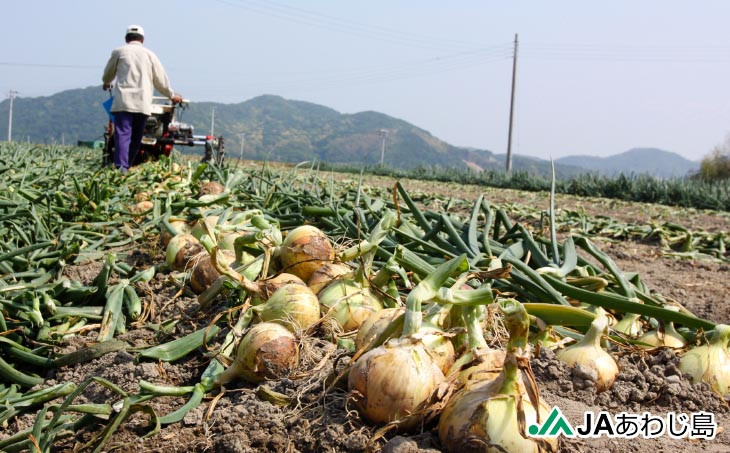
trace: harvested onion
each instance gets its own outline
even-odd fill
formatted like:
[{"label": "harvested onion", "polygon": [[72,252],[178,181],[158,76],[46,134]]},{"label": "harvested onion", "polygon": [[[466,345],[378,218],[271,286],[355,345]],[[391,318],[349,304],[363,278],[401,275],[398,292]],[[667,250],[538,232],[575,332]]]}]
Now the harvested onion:
[{"label": "harvested onion", "polygon": [[265,303],[254,307],[262,320],[269,322],[278,322],[293,327],[295,331],[306,330],[320,319],[320,313],[319,302],[315,294],[306,286],[296,283],[289,283],[282,286],[273,293]]},{"label": "harvested onion", "polygon": [[432,393],[445,379],[443,374],[432,356],[420,342],[404,338],[389,341],[384,345],[367,352],[356,361],[349,373],[348,386],[352,400],[362,415],[373,423],[387,423],[400,420],[399,426],[404,429],[414,428],[420,421],[420,417],[407,417],[419,409]]},{"label": "harvested onion", "polygon": [[[220,276],[220,274],[213,265],[211,259],[210,255],[204,254],[205,255],[194,264],[190,279],[190,286],[196,294],[201,294],[211,286]],[[225,266],[229,265],[235,261],[235,253],[225,250],[220,250],[217,256],[218,261],[221,265]]]},{"label": "harvested onion", "polygon": [[368,287],[364,287],[357,281],[350,279],[340,279],[335,281],[319,293],[322,315],[333,318],[346,333],[358,329],[367,318],[373,313],[383,309],[382,301]]},{"label": "harvested onion", "polygon": [[164,246],[167,246],[173,236],[181,234],[189,234],[191,231],[191,226],[182,220],[175,220],[168,223],[175,230],[174,234],[165,228],[161,228],[160,239]]},{"label": "harvested onion", "polygon": [[166,248],[166,259],[167,265],[176,270],[184,270],[192,259],[197,255],[204,250],[202,246],[196,238],[189,234],[179,234],[171,239]]},{"label": "harvested onion", "polygon": [[299,343],[295,335],[281,324],[264,322],[256,325],[248,331],[239,344],[234,361],[218,378],[218,382],[222,385],[240,377],[250,382],[257,383],[265,380],[285,377],[298,365],[299,355]]},{"label": "harvested onion", "polygon": [[325,263],[312,274],[306,283],[316,295],[323,289],[336,279],[351,273],[352,269],[347,265],[340,263]]},{"label": "harvested onion", "polygon": [[208,234],[208,229],[212,232],[216,232],[219,216],[213,216],[208,216],[200,219],[196,222],[192,228],[191,234],[197,239],[199,240],[204,234]]},{"label": "harvested onion", "polygon": [[500,306],[505,314],[505,324],[510,334],[510,338],[502,371],[497,379],[486,384],[478,381],[469,381],[466,386],[450,399],[440,417],[438,428],[439,438],[446,451],[455,453],[468,452],[537,453],[546,450],[557,451],[558,443],[557,438],[537,441],[528,437],[523,428],[546,420],[550,409],[544,401],[538,399],[536,408],[523,390],[522,368],[527,361],[527,336],[529,328],[529,318],[521,303],[511,299],[501,302]]},{"label": "harvested onion", "polygon": [[325,263],[332,262],[335,256],[334,249],[328,237],[320,230],[314,226],[306,225],[297,228],[291,231],[284,240],[279,250],[279,258],[284,271],[291,273],[306,281],[310,278],[313,273]]},{"label": "harvested onion", "polygon": [[226,190],[223,185],[215,181],[212,181],[202,184],[200,188],[197,196],[212,195],[217,195],[222,193]]},{"label": "harvested onion", "polygon": [[679,369],[682,373],[691,374],[693,383],[705,382],[717,393],[724,396],[730,393],[730,352],[728,352],[728,342],[730,338],[730,326],[722,324],[717,324],[709,344],[693,348],[684,354],[679,363]]},{"label": "harvested onion", "polygon": [[154,203],[150,201],[146,200],[145,201],[141,201],[131,206],[129,210],[133,215],[140,215],[145,213],[149,211],[154,207]]},{"label": "harvested onion", "polygon": [[390,335],[384,340],[399,336],[402,332],[402,323],[399,329],[393,326],[396,319],[404,313],[404,308],[388,308],[371,313],[361,325],[358,330],[355,340],[355,348],[359,350],[368,345],[387,330],[391,330]]},{"label": "harvested onion", "polygon": [[612,356],[601,347],[601,338],[608,333],[608,317],[603,309],[599,308],[596,311],[596,316],[584,337],[577,343],[557,353],[558,359],[572,367],[580,365],[595,373],[595,382],[596,390],[599,392],[609,389],[612,385],[618,374],[618,366]]}]

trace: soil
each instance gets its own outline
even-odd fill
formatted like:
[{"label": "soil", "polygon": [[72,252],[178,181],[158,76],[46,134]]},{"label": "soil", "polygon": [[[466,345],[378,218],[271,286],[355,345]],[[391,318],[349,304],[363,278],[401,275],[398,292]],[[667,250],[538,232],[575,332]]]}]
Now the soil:
[{"label": "soil", "polygon": [[[339,387],[324,395],[325,381],[342,369],[348,359],[346,353],[316,335],[303,341],[304,357],[299,368],[288,378],[257,385],[237,381],[228,386],[222,395],[209,394],[198,407],[189,412],[180,423],[164,426],[159,433],[147,438],[149,417],[140,412],[130,417],[106,444],[105,451],[132,452],[348,452],[381,451],[391,453],[435,453],[443,451],[432,424],[424,426],[417,433],[389,433],[374,441],[377,429],[363,422],[347,403],[346,389]],[[714,412],[721,431],[713,441],[675,440],[668,438],[622,440],[618,439],[562,440],[561,452],[604,452],[621,453],[645,451],[664,452],[730,452],[730,414],[727,404],[704,384],[694,385],[677,370],[678,356],[670,350],[622,353],[619,359],[620,373],[611,390],[597,394],[592,383],[556,359],[552,351],[541,349],[531,363],[542,396],[550,406],[558,406],[573,424],[580,424],[584,411],[645,412],[663,416],[669,411],[688,413],[701,410]],[[210,359],[205,354],[192,354],[174,363],[135,360],[135,350],[167,341],[207,326],[222,304],[201,311],[196,299],[172,283],[169,275],[158,273],[141,295],[143,303],[154,308],[147,322],[157,326],[136,325],[118,338],[129,343],[131,350],[115,352],[77,366],[48,371],[46,384],[71,381],[79,384],[91,375],[106,378],[128,392],[139,392],[139,379],[165,385],[195,385]],[[648,287],[679,302],[694,313],[718,322],[730,323],[728,264],[674,258],[662,255],[654,245],[631,242],[598,243],[625,271],[638,271]],[[609,214],[624,221],[668,220],[696,229],[727,231],[730,221],[727,213],[679,210],[659,206],[558,196],[558,203],[564,208],[584,207],[588,213]],[[547,206],[547,195],[432,182],[404,181],[408,189],[434,192],[461,199],[472,199],[484,192],[493,204],[520,203]],[[164,261],[160,246],[149,244],[144,250],[120,254],[128,264],[140,268]],[[58,442],[53,451],[79,451],[104,426],[91,426]],[[119,396],[104,387],[90,384],[76,402],[116,402]],[[88,284],[100,270],[99,262],[66,267],[65,275]],[[148,403],[159,414],[168,414],[186,402],[182,397],[157,397]],[[35,414],[26,414],[10,421],[0,438],[32,426]],[[70,352],[94,342],[94,331],[68,340],[62,352]],[[289,402],[281,407],[259,398],[261,387],[283,394]],[[392,179],[369,176],[367,184],[392,188]],[[163,334],[160,326],[169,319],[180,319],[171,332]],[[207,342],[212,349],[222,340],[221,334]],[[344,181],[353,175],[337,175]]]}]

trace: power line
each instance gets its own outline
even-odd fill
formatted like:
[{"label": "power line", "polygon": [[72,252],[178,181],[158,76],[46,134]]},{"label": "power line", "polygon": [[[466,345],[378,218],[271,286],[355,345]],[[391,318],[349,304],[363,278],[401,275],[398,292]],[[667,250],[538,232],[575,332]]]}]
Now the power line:
[{"label": "power line", "polygon": [[477,47],[476,44],[410,33],[379,26],[375,26],[332,16],[267,0],[217,0],[221,3],[259,14],[319,28],[369,39],[374,39],[392,43],[414,47],[433,49],[433,48],[446,49]]},{"label": "power line", "polygon": [[67,64],[34,63],[20,62],[0,62],[0,66],[21,67],[28,67],[51,68],[74,69],[98,69],[103,67],[99,65],[89,65]]}]

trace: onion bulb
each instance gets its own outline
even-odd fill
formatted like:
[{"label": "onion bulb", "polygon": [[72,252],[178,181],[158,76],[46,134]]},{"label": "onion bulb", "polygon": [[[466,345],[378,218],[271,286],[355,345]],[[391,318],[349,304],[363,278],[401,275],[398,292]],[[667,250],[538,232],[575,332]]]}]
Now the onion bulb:
[{"label": "onion bulb", "polygon": [[208,216],[198,220],[192,228],[191,234],[197,239],[199,240],[204,234],[208,234],[208,228],[212,232],[216,232],[217,223],[219,219],[219,216]]},{"label": "onion bulb", "polygon": [[[201,294],[211,286],[221,275],[213,265],[210,255],[204,254],[205,255],[194,264],[190,279],[190,286],[196,294]],[[235,261],[235,254],[227,250],[220,250],[217,256],[218,262],[224,266],[229,265]]]},{"label": "onion bulb", "polygon": [[288,283],[276,290],[268,299],[264,304],[253,307],[263,321],[272,322],[278,322],[293,327],[295,331],[305,330],[317,322],[320,318],[319,302],[316,296],[308,287],[301,284],[293,283]]},{"label": "onion bulb", "polygon": [[595,382],[596,390],[599,392],[609,389],[612,385],[619,371],[616,362],[611,355],[601,347],[601,338],[608,333],[608,319],[604,310],[599,307],[596,312],[596,316],[584,337],[577,343],[557,353],[558,359],[572,367],[580,365],[595,373]]},{"label": "onion bulb", "polygon": [[730,337],[730,326],[722,324],[717,324],[709,344],[693,348],[684,354],[679,363],[679,369],[682,373],[691,374],[693,383],[705,382],[717,393],[724,396],[730,393],[730,354],[727,348]]},{"label": "onion bulb", "polygon": [[189,234],[191,230],[191,226],[182,220],[175,220],[169,222],[175,231],[174,235],[171,233],[165,228],[161,228],[160,239],[164,246],[166,246],[172,238],[175,235],[182,234]]},{"label": "onion bulb", "polygon": [[245,234],[238,232],[225,232],[218,235],[218,248],[225,250],[235,251],[235,240],[238,238],[243,236]]},{"label": "onion bulb", "polygon": [[134,201],[138,203],[144,201],[148,201],[150,200],[150,196],[148,192],[144,191],[139,191],[141,192],[137,192],[134,196]]},{"label": "onion bulb", "polygon": [[629,313],[624,316],[621,320],[616,323],[613,327],[614,330],[623,334],[631,338],[635,338],[642,334],[642,326],[640,320],[640,316],[637,314]]},{"label": "onion bulb", "polygon": [[301,279],[294,275],[286,273],[280,273],[273,277],[256,281],[257,291],[253,294],[252,305],[256,306],[266,302],[270,296],[283,286],[290,284],[296,284],[306,286],[304,282]]},{"label": "onion bulb", "polygon": [[362,415],[372,423],[383,424],[400,420],[400,427],[407,430],[420,424],[420,417],[407,417],[419,409],[437,387],[445,380],[444,376],[432,356],[420,342],[405,338],[400,338],[389,341],[384,345],[367,352],[354,363],[348,375],[348,387],[352,401]]},{"label": "onion bulb", "polygon": [[195,237],[189,234],[179,234],[171,239],[167,245],[166,250],[166,261],[168,266],[176,270],[184,270],[192,259],[201,252],[204,251],[203,247]]},{"label": "onion bulb", "polygon": [[[357,333],[355,340],[355,345],[357,351],[366,346],[378,337],[390,327],[392,326],[397,317],[401,315],[405,312],[405,308],[384,308],[386,309],[371,313],[361,325]],[[399,336],[402,332],[402,327],[393,330],[386,340]]]},{"label": "onion bulb", "polygon": [[215,181],[212,181],[202,184],[200,188],[197,196],[212,195],[217,195],[222,193],[226,190],[223,185]]},{"label": "onion bulb", "polygon": [[383,309],[382,302],[368,287],[364,287],[356,281],[351,279],[339,279],[332,283],[319,293],[319,299],[323,316],[332,317],[346,333],[358,329],[367,318],[373,313]]},{"label": "onion bulb", "polygon": [[307,285],[311,288],[314,293],[317,294],[323,289],[336,279],[351,273],[352,269],[347,265],[340,263],[325,263],[314,272],[307,281]]},{"label": "onion bulb", "polygon": [[[468,386],[451,398],[441,414],[438,429],[439,437],[446,452],[457,453],[469,452],[536,453],[545,451],[533,439],[524,437],[520,431],[518,406],[520,406],[527,426],[538,424],[536,410],[526,395],[516,391],[510,394],[505,394],[500,390],[505,380],[499,378],[481,386],[478,382]],[[540,422],[544,423],[550,412],[550,407],[541,399],[538,405],[540,416]],[[544,441],[552,451],[557,451],[558,438],[547,439]],[[490,444],[499,448],[490,448]]]},{"label": "onion bulb", "polygon": [[238,346],[234,362],[218,377],[218,382],[222,385],[240,377],[250,382],[257,383],[265,380],[285,377],[298,365],[299,357],[299,343],[295,335],[282,325],[275,323],[264,322],[256,325],[247,332]]},{"label": "onion bulb", "polygon": [[506,355],[505,351],[500,349],[494,349],[486,347],[472,350],[473,362],[466,368],[459,372],[458,381],[464,385],[477,382],[486,383],[495,380],[501,373]]},{"label": "onion bulb", "polygon": [[657,330],[652,330],[639,337],[638,342],[643,343],[637,346],[647,349],[650,349],[660,347],[666,347],[678,349],[684,348],[687,344],[687,343],[683,336],[677,332],[672,322],[668,322],[663,325],[663,331]]},{"label": "onion bulb", "polygon": [[325,263],[332,262],[335,256],[334,249],[328,237],[320,230],[313,226],[305,225],[297,228],[291,231],[284,240],[279,250],[279,256],[283,270],[296,275],[304,281],[308,281],[312,274]]},{"label": "onion bulb", "polygon": [[154,207],[154,203],[150,201],[146,200],[145,201],[141,201],[131,206],[129,210],[131,214],[136,215],[140,215],[145,213],[149,211]]},{"label": "onion bulb", "polygon": [[[534,406],[525,389],[523,371],[528,363],[527,340],[529,329],[529,318],[522,304],[512,298],[501,302],[500,306],[505,314],[505,324],[510,334],[510,338],[500,374],[494,381],[467,380],[467,384],[449,400],[440,417],[438,427],[439,439],[447,452],[536,453],[546,451],[557,451],[558,438],[537,441],[528,437],[524,430],[525,426],[546,422],[550,409],[544,401],[538,399]],[[520,420],[524,420],[524,424],[520,425]],[[536,387],[533,394],[537,394]]]}]

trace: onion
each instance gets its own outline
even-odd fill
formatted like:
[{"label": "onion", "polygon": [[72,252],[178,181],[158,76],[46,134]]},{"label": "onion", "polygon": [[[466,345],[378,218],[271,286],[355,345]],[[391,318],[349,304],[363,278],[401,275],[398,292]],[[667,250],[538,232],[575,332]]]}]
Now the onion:
[{"label": "onion", "polygon": [[148,192],[142,191],[136,193],[134,197],[134,201],[138,203],[143,201],[147,201],[150,200],[150,196]]},{"label": "onion", "polygon": [[660,347],[667,347],[677,349],[684,348],[687,344],[686,340],[676,330],[672,322],[664,324],[663,331],[659,330],[653,330],[646,333],[639,338],[638,341],[647,345],[639,344],[638,346],[646,349],[650,349]]},{"label": "onion", "polygon": [[253,295],[252,305],[256,306],[266,302],[270,296],[283,286],[290,284],[296,284],[306,286],[304,282],[298,277],[294,275],[286,273],[280,273],[273,277],[267,279],[263,279],[256,282],[257,288]]},{"label": "onion", "polygon": [[238,232],[225,232],[218,235],[218,245],[220,249],[225,250],[235,251],[235,240],[240,237],[244,236],[244,233]]},{"label": "onion", "polygon": [[[544,401],[538,400],[534,406],[525,392],[522,373],[528,360],[527,351],[527,337],[529,329],[529,317],[521,304],[513,299],[501,301],[500,306],[505,314],[505,324],[510,333],[510,338],[502,370],[497,379],[489,382],[469,380],[466,385],[449,400],[440,417],[438,428],[439,439],[447,452],[489,452],[516,453],[538,453],[546,450],[557,451],[558,438],[537,441],[528,437],[523,428],[546,420],[550,409]],[[520,419],[526,421],[520,429]],[[535,396],[538,389],[533,389]]]},{"label": "onion", "polygon": [[[357,351],[369,344],[389,328],[397,318],[405,312],[405,308],[385,308],[385,309],[371,313],[361,325],[358,330],[355,340],[355,345]],[[393,330],[391,334],[386,340],[398,336],[402,333],[402,327]]]},{"label": "onion", "polygon": [[346,333],[358,329],[367,318],[373,313],[383,309],[382,302],[368,287],[364,287],[356,281],[351,279],[340,279],[335,281],[319,293],[319,298],[323,317],[327,316],[333,318]]},{"label": "onion", "polygon": [[323,289],[336,279],[351,273],[352,269],[347,265],[340,263],[326,263],[313,272],[306,284],[311,288],[314,293],[317,294]]},{"label": "onion", "polygon": [[195,237],[189,234],[179,234],[171,239],[166,248],[166,261],[168,266],[176,270],[184,270],[192,258],[194,257],[204,250],[202,246]]},{"label": "onion", "polygon": [[222,193],[226,190],[223,185],[219,183],[214,181],[210,181],[202,185],[201,186],[198,193],[198,196],[211,195],[217,195]]},{"label": "onion", "polygon": [[458,381],[464,385],[478,382],[485,383],[495,380],[501,373],[506,355],[505,351],[500,349],[493,349],[488,347],[471,350],[472,363],[465,369],[459,373]]},{"label": "onion", "polygon": [[[194,264],[190,280],[190,286],[196,294],[201,294],[206,290],[220,277],[220,273],[216,270],[212,263],[210,255],[207,254]],[[229,265],[235,261],[235,254],[227,250],[220,250],[217,256],[219,263],[225,266]]]},{"label": "onion", "polygon": [[730,393],[730,354],[727,348],[730,337],[730,326],[722,324],[717,324],[709,344],[693,348],[684,354],[679,363],[679,369],[682,373],[691,374],[693,383],[705,382],[717,393],[724,396]]},{"label": "onion", "polygon": [[[191,226],[182,220],[175,220],[170,222],[169,222],[175,231],[175,235],[182,234],[189,234],[191,230]],[[165,247],[169,243],[173,236],[174,235],[165,228],[161,228],[160,239]]]},{"label": "onion", "polygon": [[250,382],[257,383],[265,380],[285,377],[298,365],[299,357],[298,347],[299,343],[295,335],[282,325],[275,323],[264,322],[256,325],[248,331],[239,344],[234,361],[218,378],[219,384],[223,385],[235,379],[240,377]]},{"label": "onion", "polygon": [[623,334],[629,337],[634,338],[638,337],[642,332],[642,326],[640,320],[640,315],[631,313],[625,315],[620,321],[613,326],[614,330]]},{"label": "onion", "polygon": [[[441,414],[438,429],[439,437],[446,452],[459,453],[468,452],[536,453],[545,451],[532,439],[526,437],[520,432],[518,407],[521,406],[526,426],[537,424],[537,412],[526,396],[515,389],[511,395],[500,389],[504,384],[504,379],[498,379],[483,385],[467,386],[450,400]],[[550,411],[549,406],[541,399],[538,405],[541,422],[545,422]],[[557,451],[558,438],[545,439],[552,451]],[[489,446],[497,446],[500,448],[489,448]]]},{"label": "onion", "polygon": [[348,386],[353,403],[364,417],[373,423],[385,423],[400,421],[400,427],[404,429],[413,428],[420,423],[420,417],[407,417],[418,410],[445,378],[432,356],[420,342],[404,338],[389,341],[384,345],[367,352],[356,361],[349,373]]},{"label": "onion", "polygon": [[207,228],[209,228],[211,232],[216,232],[217,228],[217,223],[219,219],[219,216],[208,216],[198,220],[192,228],[191,234],[197,239],[199,240],[204,234],[208,234]]},{"label": "onion", "polygon": [[335,253],[329,238],[320,230],[314,226],[306,225],[297,228],[291,231],[284,240],[279,250],[279,256],[283,270],[291,273],[306,281],[310,278],[312,274],[324,264],[333,261],[335,256]]},{"label": "onion", "polygon": [[601,338],[608,333],[608,319],[604,310],[599,307],[596,311],[596,316],[584,337],[577,343],[557,353],[558,359],[570,366],[583,366],[595,374],[595,382],[596,390],[599,392],[609,389],[612,385],[618,373],[618,367],[612,356],[601,347]]},{"label": "onion", "polygon": [[140,215],[149,211],[154,208],[154,203],[150,201],[146,200],[147,201],[141,201],[133,205],[129,209],[130,213],[134,215]]},{"label": "onion", "polygon": [[289,326],[293,326],[295,331],[306,330],[314,324],[320,319],[320,315],[319,302],[315,294],[307,287],[301,284],[295,283],[288,283],[276,290],[268,299],[265,303],[254,307],[263,321],[272,322],[279,322]]}]

